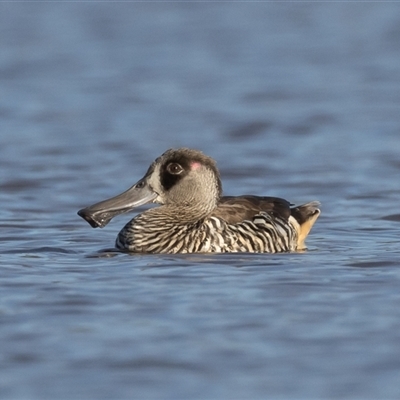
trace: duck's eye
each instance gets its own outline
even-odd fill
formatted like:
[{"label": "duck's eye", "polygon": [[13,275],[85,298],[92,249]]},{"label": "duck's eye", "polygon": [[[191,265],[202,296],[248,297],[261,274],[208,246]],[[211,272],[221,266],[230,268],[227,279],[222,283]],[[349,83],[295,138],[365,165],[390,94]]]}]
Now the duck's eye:
[{"label": "duck's eye", "polygon": [[167,170],[170,174],[177,175],[183,172],[183,169],[181,165],[177,163],[171,163],[167,165]]},{"label": "duck's eye", "polygon": [[136,184],[136,188],[140,189],[144,187],[145,186],[145,182],[143,181],[141,181]]}]

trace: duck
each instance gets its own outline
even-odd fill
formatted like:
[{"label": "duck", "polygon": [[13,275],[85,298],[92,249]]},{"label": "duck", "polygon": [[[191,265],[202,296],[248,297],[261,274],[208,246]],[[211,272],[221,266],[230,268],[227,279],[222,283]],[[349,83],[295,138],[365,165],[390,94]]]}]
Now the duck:
[{"label": "duck", "polygon": [[149,203],[155,203],[159,205],[138,214],[126,224],[117,236],[115,247],[123,252],[172,254],[181,253],[274,253],[302,251],[306,249],[305,240],[320,214],[320,202],[314,201],[295,207],[289,201],[276,197],[265,197],[252,195],[230,196],[223,196],[220,174],[215,161],[198,150],[186,148],[168,149],[151,164],[143,178],[121,194],[79,210],[78,215],[87,221],[93,228],[106,226],[115,216]]}]

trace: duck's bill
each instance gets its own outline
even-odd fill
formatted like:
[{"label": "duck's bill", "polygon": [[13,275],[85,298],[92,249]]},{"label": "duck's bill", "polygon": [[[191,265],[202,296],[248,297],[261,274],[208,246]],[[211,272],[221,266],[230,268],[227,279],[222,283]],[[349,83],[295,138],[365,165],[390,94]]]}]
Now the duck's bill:
[{"label": "duck's bill", "polygon": [[107,200],[103,201],[82,209],[78,211],[78,215],[87,221],[93,228],[106,226],[110,221],[115,216],[129,211],[140,206],[154,201],[157,195],[146,183],[139,181],[137,184],[121,194]]}]

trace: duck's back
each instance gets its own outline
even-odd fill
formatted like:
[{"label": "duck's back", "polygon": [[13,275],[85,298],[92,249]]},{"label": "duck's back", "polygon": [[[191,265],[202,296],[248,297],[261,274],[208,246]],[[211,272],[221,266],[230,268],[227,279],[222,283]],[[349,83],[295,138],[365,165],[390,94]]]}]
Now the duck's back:
[{"label": "duck's back", "polygon": [[287,221],[291,214],[290,203],[283,199],[275,197],[263,197],[251,195],[243,195],[241,196],[225,196],[221,197],[218,207],[213,211],[212,216],[223,219],[225,221],[230,224],[236,224],[248,220],[252,220],[255,216],[261,212],[265,212],[272,216],[277,216]]},{"label": "duck's back", "polygon": [[215,222],[220,220],[224,226],[225,236],[224,241],[229,244],[230,251],[267,252],[273,253],[278,252],[300,250],[305,248],[304,241],[320,213],[317,202],[312,202],[296,207],[290,208],[291,204],[286,200],[275,197],[263,197],[248,195],[242,196],[226,196],[221,198],[217,208],[211,213],[210,224],[218,231],[219,225]]}]

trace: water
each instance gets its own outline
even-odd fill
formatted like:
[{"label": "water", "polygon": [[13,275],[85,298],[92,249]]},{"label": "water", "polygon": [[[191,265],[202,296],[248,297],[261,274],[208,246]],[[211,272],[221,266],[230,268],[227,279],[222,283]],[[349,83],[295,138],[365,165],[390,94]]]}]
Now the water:
[{"label": "water", "polygon": [[[1,240],[0,245],[0,398],[9,399],[137,399],[400,398],[400,360],[399,178],[400,119],[400,6],[395,3],[117,3],[0,3],[0,161]],[[129,255],[111,251],[117,233],[131,216],[118,216],[104,230],[93,229],[75,214],[80,208],[121,192],[142,176],[151,161],[169,147],[196,147],[218,160],[226,194],[278,195],[298,204],[316,199],[322,202],[322,214],[308,238],[309,251],[302,254],[260,255]]]}]

